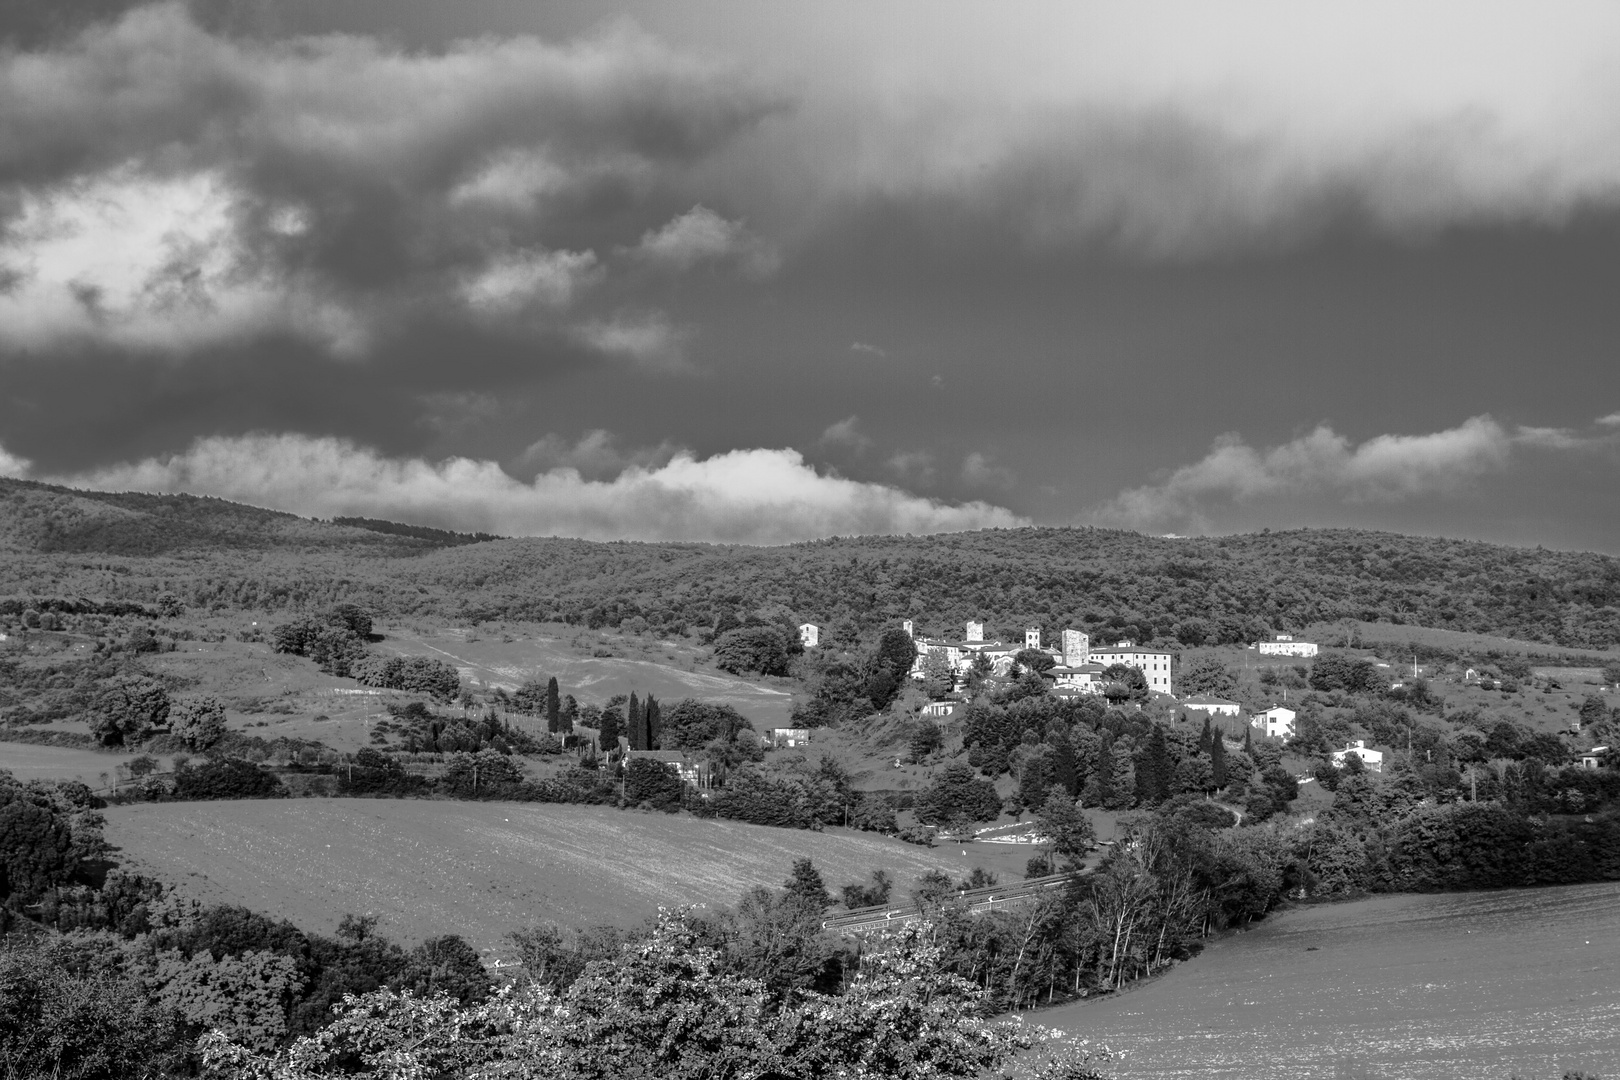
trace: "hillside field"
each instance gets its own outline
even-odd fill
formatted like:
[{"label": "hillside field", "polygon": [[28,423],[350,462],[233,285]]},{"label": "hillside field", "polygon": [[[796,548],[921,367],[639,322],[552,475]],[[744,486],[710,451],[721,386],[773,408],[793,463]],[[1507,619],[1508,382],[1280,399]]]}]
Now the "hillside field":
[{"label": "hillside field", "polygon": [[1030,850],[1006,845],[973,845],[965,855],[956,845],[928,849],[874,834],[831,829],[821,833],[580,806],[402,800],[310,799],[306,800],[143,804],[108,808],[106,834],[121,865],[152,875],[199,901],[240,903],[310,930],[331,933],[347,912],[376,914],[382,931],[405,943],[453,930],[481,949],[499,949],[507,931],[546,921],[566,927],[635,924],[662,905],[733,904],[744,889],[760,884],[780,886],[797,857],[811,857],[832,890],[886,868],[902,897],[925,871],[938,868],[959,879],[976,863],[995,870],[1004,880],[1019,877],[1004,864],[1029,858]]}]

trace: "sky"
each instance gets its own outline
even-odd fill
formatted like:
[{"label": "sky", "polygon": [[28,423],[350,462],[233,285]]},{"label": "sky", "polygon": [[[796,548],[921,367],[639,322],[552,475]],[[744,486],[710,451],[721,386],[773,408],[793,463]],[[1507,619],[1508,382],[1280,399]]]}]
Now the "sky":
[{"label": "sky", "polygon": [[320,517],[357,515],[504,534],[779,543],[821,536],[1077,523],[1186,535],[1337,525],[1620,553],[1620,7],[1611,3],[1489,4],[768,2],[540,3],[533,0],[226,0],[132,5],[99,0],[79,5],[13,3],[0,29],[0,474],[108,490],[193,491]]}]

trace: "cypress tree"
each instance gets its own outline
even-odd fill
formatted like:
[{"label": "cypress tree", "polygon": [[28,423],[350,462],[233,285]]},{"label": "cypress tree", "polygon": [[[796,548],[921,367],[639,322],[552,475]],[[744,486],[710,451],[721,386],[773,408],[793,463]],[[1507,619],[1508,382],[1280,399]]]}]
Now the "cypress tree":
[{"label": "cypress tree", "polygon": [[546,711],[548,730],[552,733],[561,732],[559,687],[557,680],[554,676],[549,679],[546,690]]},{"label": "cypress tree", "polygon": [[631,750],[646,750],[650,748],[646,745],[642,709],[636,694],[632,693],[628,697],[626,728]]},{"label": "cypress tree", "polygon": [[572,733],[579,716],[579,705],[577,699],[571,694],[564,697],[561,707],[561,730],[565,733]]},{"label": "cypress tree", "polygon": [[1060,736],[1053,741],[1053,749],[1050,760],[1050,782],[1062,785],[1071,797],[1078,796],[1080,787],[1078,763],[1073,745],[1066,736]]},{"label": "cypress tree", "polygon": [[1224,738],[1217,736],[1213,741],[1211,748],[1212,783],[1217,790],[1226,787],[1228,782],[1226,755],[1224,747]]},{"label": "cypress tree", "polygon": [[643,711],[645,732],[648,749],[660,749],[661,708],[654,697],[649,693]]},{"label": "cypress tree", "polygon": [[1168,798],[1171,775],[1170,757],[1163,727],[1155,723],[1136,766],[1135,789],[1139,803],[1145,806],[1157,805]]},{"label": "cypress tree", "polygon": [[1245,726],[1243,745],[1244,752],[1252,759],[1253,757],[1252,732],[1252,726]]},{"label": "cypress tree", "polygon": [[1206,712],[1199,742],[1199,753],[1209,757],[1212,753],[1212,726],[1211,717]]}]

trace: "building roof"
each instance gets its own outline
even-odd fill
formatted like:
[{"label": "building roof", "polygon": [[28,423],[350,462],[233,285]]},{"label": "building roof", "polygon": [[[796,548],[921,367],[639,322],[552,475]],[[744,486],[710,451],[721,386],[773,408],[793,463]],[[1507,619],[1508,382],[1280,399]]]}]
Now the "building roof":
[{"label": "building roof", "polygon": [[1092,646],[1089,651],[1093,654],[1148,654],[1170,656],[1170,650],[1132,645],[1124,645],[1120,646]]},{"label": "building roof", "polygon": [[1070,674],[1101,674],[1105,669],[1104,665],[1088,663],[1083,665],[1075,666],[1058,665],[1048,669],[1046,673],[1051,675]]},{"label": "building roof", "polygon": [[1183,700],[1183,704],[1192,705],[1205,704],[1209,705],[1238,706],[1237,702],[1211,695],[1201,695],[1188,696]]}]

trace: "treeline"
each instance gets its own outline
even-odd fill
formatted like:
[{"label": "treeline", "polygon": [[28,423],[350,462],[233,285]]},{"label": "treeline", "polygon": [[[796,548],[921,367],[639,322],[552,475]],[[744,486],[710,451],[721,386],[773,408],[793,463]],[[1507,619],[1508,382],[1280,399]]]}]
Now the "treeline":
[{"label": "treeline", "polygon": [[[1612,557],[1349,530],[1306,530],[1173,540],[1109,530],[1032,528],[922,537],[843,538],[772,548],[522,539],[441,547],[439,541],[313,522],[202,498],[67,492],[3,479],[4,509],[14,523],[0,535],[19,555],[0,571],[0,593],[61,590],[148,602],[169,587],[193,608],[312,611],[348,601],[389,616],[419,615],[459,620],[556,620],[578,625],[684,633],[750,614],[836,627],[846,621],[866,639],[908,617],[936,635],[977,617],[1003,637],[1035,621],[1050,634],[1067,626],[1089,630],[1096,638],[1196,645],[1252,641],[1266,632],[1348,620],[1397,622],[1577,647],[1607,648],[1620,639],[1620,561]],[[119,572],[44,551],[70,550],[125,556]]]}]

